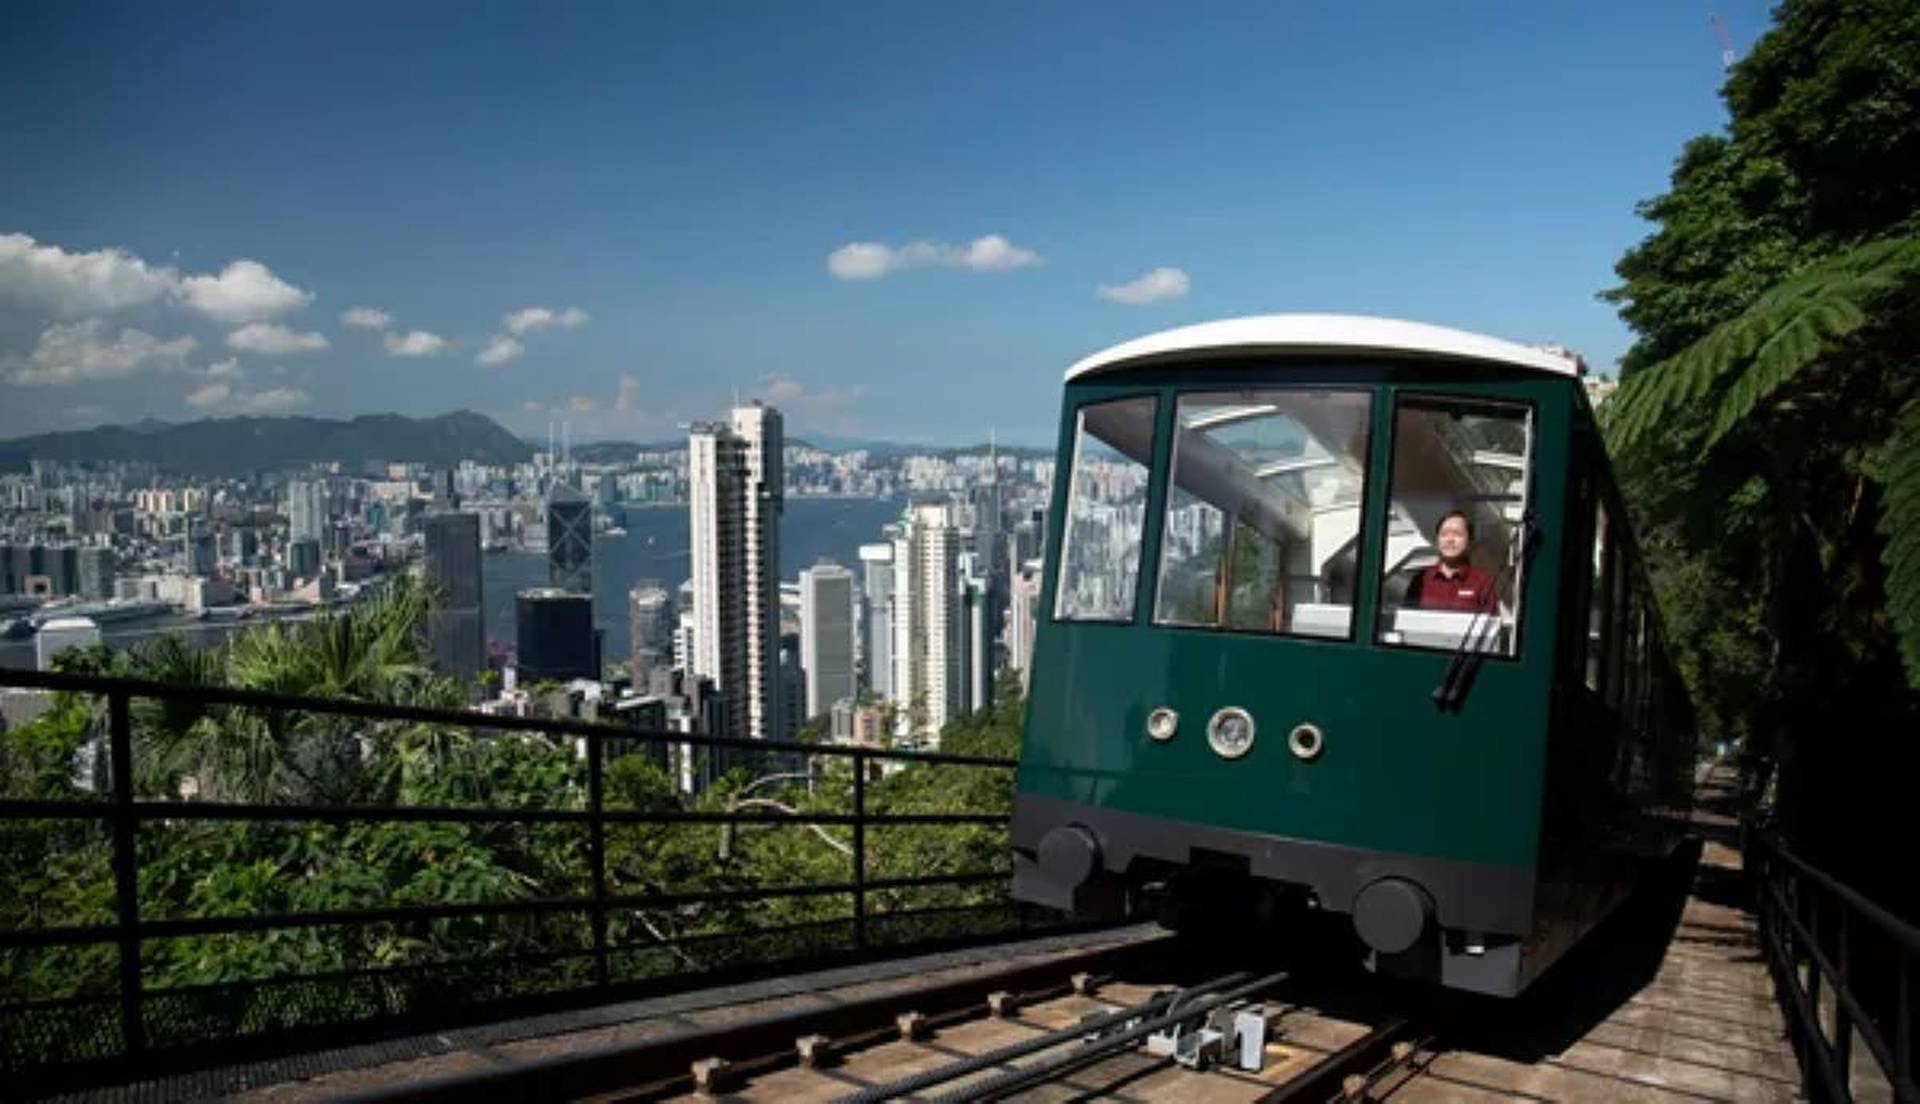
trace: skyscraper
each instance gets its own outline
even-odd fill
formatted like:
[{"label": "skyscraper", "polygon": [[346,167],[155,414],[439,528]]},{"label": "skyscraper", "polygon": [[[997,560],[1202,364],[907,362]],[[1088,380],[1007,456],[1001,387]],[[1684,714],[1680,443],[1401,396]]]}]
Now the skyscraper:
[{"label": "skyscraper", "polygon": [[962,581],[962,606],[965,612],[963,635],[966,676],[964,697],[961,708],[963,712],[977,712],[991,704],[993,642],[990,630],[992,605],[988,580],[976,575]]},{"label": "skyscraper", "polygon": [[546,510],[550,580],[551,586],[583,595],[592,591],[592,508],[590,502],[566,484],[556,483],[549,495]]},{"label": "skyscraper", "polygon": [[656,585],[641,585],[629,590],[630,664],[636,688],[644,687],[652,670],[657,667],[671,666],[673,659],[673,636],[678,620],[672,600],[664,589]]},{"label": "skyscraper", "polygon": [[554,588],[533,588],[520,591],[516,597],[517,665],[521,681],[530,685],[543,679],[560,682],[578,678],[599,678],[599,657],[592,621],[591,597]]},{"label": "skyscraper", "polygon": [[784,507],[784,422],[778,410],[756,403],[731,410],[731,432],[743,442],[746,480],[743,516],[745,591],[753,605],[747,639],[747,701],[750,733],[758,738],[772,735],[779,703],[787,700],[781,689],[779,575],[779,526]]},{"label": "skyscraper", "polygon": [[859,555],[863,569],[863,599],[861,611],[865,688],[882,698],[893,698],[893,639],[892,618],[894,587],[893,545],[889,543],[861,545]]},{"label": "skyscraper", "polygon": [[724,735],[764,740],[778,732],[781,705],[779,660],[778,521],[783,502],[782,477],[783,437],[779,412],[763,406],[735,408],[730,425],[695,425],[689,439],[689,510],[693,597],[693,672],[712,681],[726,699]]},{"label": "skyscraper", "polygon": [[112,598],[114,591],[115,565],[113,551],[103,547],[87,547],[80,550],[78,556],[78,592],[81,597],[92,600],[102,600]]},{"label": "skyscraper", "polygon": [[827,713],[836,702],[856,696],[854,665],[853,574],[836,563],[824,562],[800,571],[800,663],[805,678],[804,715],[806,720]]},{"label": "skyscraper", "polygon": [[749,630],[749,602],[744,590],[744,507],[746,475],[742,443],[724,426],[694,425],[689,438],[689,515],[693,605],[690,630],[690,666],[694,675],[708,679],[724,696],[719,734],[742,739],[749,733],[749,718],[744,702],[747,659],[746,637]]},{"label": "skyscraper", "polygon": [[912,506],[894,536],[894,687],[896,700],[902,704],[903,735],[937,739],[940,729],[960,712],[964,672],[958,562],[960,550],[959,531],[948,504]]},{"label": "skyscraper", "polygon": [[1006,634],[1009,665],[1019,672],[1023,693],[1030,685],[1030,674],[1042,581],[1040,560],[1033,560],[1019,566],[1012,582],[1012,597],[1006,617],[1007,627]]},{"label": "skyscraper", "polygon": [[428,620],[429,645],[437,669],[471,683],[485,664],[485,644],[482,615],[483,601],[478,516],[468,513],[442,513],[428,516],[425,523],[425,570],[427,581],[437,592],[437,603]]},{"label": "skyscraper", "polygon": [[317,543],[322,539],[328,511],[325,484],[318,481],[292,481],[288,488],[289,539],[293,541],[312,540]]}]

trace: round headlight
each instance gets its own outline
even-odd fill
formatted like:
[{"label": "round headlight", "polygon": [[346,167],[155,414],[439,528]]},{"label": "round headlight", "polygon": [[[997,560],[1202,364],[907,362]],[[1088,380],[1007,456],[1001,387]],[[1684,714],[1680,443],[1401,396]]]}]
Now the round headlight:
[{"label": "round headlight", "polygon": [[1227,707],[1216,712],[1209,721],[1207,732],[1209,745],[1216,753],[1225,758],[1236,759],[1245,755],[1252,747],[1255,736],[1255,726],[1253,718],[1243,709],[1236,707]]},{"label": "round headlight", "polygon": [[1148,715],[1146,723],[1147,734],[1154,740],[1164,742],[1172,739],[1178,730],[1178,714],[1170,708],[1161,707],[1155,709]]}]

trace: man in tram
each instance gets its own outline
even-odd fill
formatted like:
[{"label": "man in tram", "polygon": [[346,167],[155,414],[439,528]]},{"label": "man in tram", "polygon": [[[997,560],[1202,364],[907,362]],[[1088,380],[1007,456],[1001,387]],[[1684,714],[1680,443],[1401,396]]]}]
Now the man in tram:
[{"label": "man in tram", "polygon": [[1456,509],[1441,517],[1435,537],[1439,560],[1422,571],[1409,583],[1405,604],[1409,607],[1426,610],[1473,613],[1492,608],[1497,600],[1495,579],[1491,574],[1473,565],[1469,560],[1474,533],[1471,519],[1465,511]]}]

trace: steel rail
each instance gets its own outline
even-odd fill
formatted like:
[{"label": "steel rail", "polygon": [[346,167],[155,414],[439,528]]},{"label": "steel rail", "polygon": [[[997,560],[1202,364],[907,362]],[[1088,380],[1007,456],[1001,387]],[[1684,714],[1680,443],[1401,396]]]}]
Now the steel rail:
[{"label": "steel rail", "polygon": [[882,1085],[876,1085],[837,1099],[833,1104],[877,1104],[955,1080],[1041,1051],[1053,1049],[1083,1038],[1090,1032],[1100,1032],[1133,1019],[1162,1013],[1177,1000],[1193,994],[1242,984],[1251,976],[1242,970],[1190,988],[1161,994],[1133,1006],[1111,1011],[1069,1027],[1049,1032]]},{"label": "steel rail", "polygon": [[958,1009],[983,1006],[989,993],[1000,990],[1029,992],[1064,989],[1066,975],[1082,971],[1105,971],[1120,963],[1167,952],[1174,943],[1169,935],[1156,935],[1088,948],[1045,961],[1009,966],[966,977],[922,983],[907,990],[852,999],[824,1008],[810,1007],[710,1028],[699,1028],[630,1043],[573,1052],[479,1071],[416,1081],[343,1097],[341,1104],[461,1104],[478,1099],[497,1104],[525,1101],[555,1101],[617,1093],[620,1099],[642,1098],[688,1082],[691,1062],[717,1056],[740,1065],[792,1061],[794,1040],[807,1034],[822,1034],[841,1041],[888,1029],[897,1013],[916,1010],[930,1017]]},{"label": "steel rail", "polygon": [[993,1100],[1035,1084],[1042,1083],[1106,1058],[1153,1033],[1281,984],[1290,976],[1288,971],[1277,971],[1239,984],[1223,992],[1202,997],[1172,1013],[1165,1013],[1113,1034],[1099,1038],[1061,1056],[1010,1070],[947,1093],[925,1098],[932,1104],[967,1104],[974,1101]]}]

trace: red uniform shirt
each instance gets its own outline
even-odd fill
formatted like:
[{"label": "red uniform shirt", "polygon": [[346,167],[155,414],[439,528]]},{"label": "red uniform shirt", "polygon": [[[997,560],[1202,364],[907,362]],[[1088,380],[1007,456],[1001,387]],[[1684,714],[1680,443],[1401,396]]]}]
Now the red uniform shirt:
[{"label": "red uniform shirt", "polygon": [[1492,574],[1465,563],[1455,572],[1448,574],[1443,564],[1437,562],[1421,572],[1410,585],[1407,596],[1407,605],[1420,609],[1471,613],[1499,608]]}]

